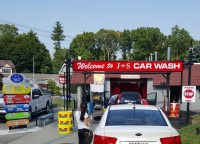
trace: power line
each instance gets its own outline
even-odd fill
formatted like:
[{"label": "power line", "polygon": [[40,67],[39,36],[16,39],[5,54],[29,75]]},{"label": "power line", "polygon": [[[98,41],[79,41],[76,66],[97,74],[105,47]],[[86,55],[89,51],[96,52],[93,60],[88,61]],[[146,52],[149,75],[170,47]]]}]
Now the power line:
[{"label": "power line", "polygon": [[[1,24],[2,23],[9,24],[13,24],[17,26],[29,29],[42,32],[45,33],[51,34],[52,32],[45,30],[41,29],[28,26],[13,22],[0,19]],[[74,37],[73,36],[65,35],[63,36],[73,39]],[[48,37],[50,37],[52,36],[48,36],[46,35],[40,34],[40,35]]]}]

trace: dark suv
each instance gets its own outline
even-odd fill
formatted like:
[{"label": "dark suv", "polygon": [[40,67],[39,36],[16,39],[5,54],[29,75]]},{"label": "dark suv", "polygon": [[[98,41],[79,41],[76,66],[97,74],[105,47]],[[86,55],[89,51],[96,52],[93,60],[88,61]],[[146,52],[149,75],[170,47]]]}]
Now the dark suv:
[{"label": "dark suv", "polygon": [[146,99],[143,99],[139,92],[123,92],[118,96],[117,100],[117,104],[133,103],[139,104],[148,105],[148,103]]}]

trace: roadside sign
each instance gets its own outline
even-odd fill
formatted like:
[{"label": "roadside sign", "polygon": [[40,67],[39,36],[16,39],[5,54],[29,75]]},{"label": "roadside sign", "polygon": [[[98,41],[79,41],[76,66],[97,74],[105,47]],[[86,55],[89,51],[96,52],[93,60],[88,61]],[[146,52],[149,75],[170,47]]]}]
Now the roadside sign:
[{"label": "roadside sign", "polygon": [[22,119],[27,118],[31,115],[30,114],[29,112],[20,112],[16,113],[7,113],[5,117],[7,120],[11,120]]},{"label": "roadside sign", "polygon": [[25,79],[23,75],[17,73],[15,74],[10,75],[10,80],[14,83],[22,83],[24,80]]},{"label": "roadside sign", "polygon": [[62,84],[66,84],[66,76],[65,75],[61,75],[60,73],[59,78],[59,83]]},{"label": "roadside sign", "polygon": [[15,74],[12,74],[7,77],[5,77],[2,79],[3,85],[13,85],[17,86],[21,84],[29,84],[28,78],[27,80],[24,75],[17,73],[13,73]]},{"label": "roadside sign", "polygon": [[11,113],[20,112],[29,111],[30,107],[30,105],[28,104],[10,104],[12,105],[7,105],[5,106],[5,110],[7,113]]},{"label": "roadside sign", "polygon": [[13,94],[11,95],[5,95],[4,98],[4,102],[7,104],[13,104],[16,103],[14,104],[25,103],[29,103],[30,101],[30,96],[25,94]]},{"label": "roadside sign", "polygon": [[183,86],[182,89],[182,102],[196,102],[196,86]]},{"label": "roadside sign", "polygon": [[6,94],[26,94],[30,93],[31,89],[30,85],[26,84],[21,84],[16,86],[14,85],[3,85],[3,87],[2,91]]},{"label": "roadside sign", "polygon": [[7,121],[6,124],[8,127],[11,127],[23,125],[28,125],[29,121],[28,119],[23,119],[19,120],[15,120]]}]

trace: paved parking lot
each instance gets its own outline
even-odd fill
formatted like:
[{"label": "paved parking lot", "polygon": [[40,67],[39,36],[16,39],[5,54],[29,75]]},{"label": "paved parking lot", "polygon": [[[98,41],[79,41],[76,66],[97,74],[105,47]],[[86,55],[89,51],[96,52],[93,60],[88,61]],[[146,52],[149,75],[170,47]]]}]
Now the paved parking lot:
[{"label": "paved parking lot", "polygon": [[[0,144],[6,144],[22,137],[26,136],[26,135],[36,131],[38,131],[42,129],[42,127],[36,127],[36,116],[33,116],[33,117],[30,123],[29,123],[27,128],[14,129],[10,130],[8,128],[6,125],[6,121],[4,120],[2,121],[1,119],[0,124]],[[57,119],[57,113],[59,109],[58,108],[54,108],[53,111],[55,119]],[[45,114],[41,112],[41,113],[38,114],[38,117],[42,115],[43,115]]]}]

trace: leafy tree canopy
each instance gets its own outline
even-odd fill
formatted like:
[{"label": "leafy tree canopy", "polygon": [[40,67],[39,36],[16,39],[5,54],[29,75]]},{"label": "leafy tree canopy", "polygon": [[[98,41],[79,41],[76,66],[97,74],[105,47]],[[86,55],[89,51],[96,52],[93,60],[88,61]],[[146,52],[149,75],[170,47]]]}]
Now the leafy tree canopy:
[{"label": "leafy tree canopy", "polygon": [[168,44],[171,48],[171,60],[183,60],[186,55],[191,44],[191,42],[193,42],[194,41],[192,37],[190,36],[189,32],[188,32],[184,29],[182,28],[181,30],[177,25],[172,28],[172,33],[168,36],[167,41],[167,46]]},{"label": "leafy tree canopy", "polygon": [[55,55],[54,53],[54,57],[52,61],[53,65],[53,73],[58,73],[60,70],[62,66],[65,62],[66,54],[67,50],[65,47],[64,49],[60,49],[56,50]]},{"label": "leafy tree canopy", "polygon": [[156,50],[159,54],[158,60],[159,59],[161,59],[164,57],[163,52],[164,51],[162,45],[165,40],[165,37],[163,33],[161,33],[159,28],[146,27],[142,27],[135,30],[132,30],[133,36],[133,59],[138,60],[144,60],[148,58],[150,54],[155,52]]},{"label": "leafy tree canopy", "polygon": [[124,30],[120,35],[119,41],[120,45],[119,49],[121,50],[122,54],[123,61],[124,60],[130,60],[131,56],[131,52],[132,48],[133,40],[132,34],[130,30]]},{"label": "leafy tree canopy", "polygon": [[103,29],[99,30],[96,34],[96,46],[102,50],[103,52],[103,60],[111,60],[116,58],[116,54],[119,49],[119,44],[120,32],[117,32],[113,30],[108,30]]},{"label": "leafy tree canopy", "polygon": [[70,45],[70,50],[69,52],[72,57],[76,59],[77,59],[78,56],[81,56],[81,58],[86,60],[90,59],[91,60],[96,60],[94,59],[98,60],[101,52],[101,49],[96,47],[95,36],[95,34],[91,32],[85,32],[82,34],[78,34],[73,40]]}]

